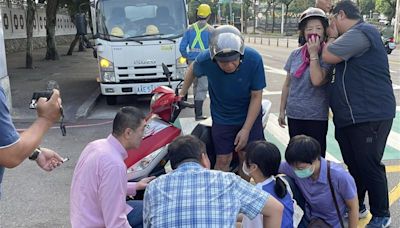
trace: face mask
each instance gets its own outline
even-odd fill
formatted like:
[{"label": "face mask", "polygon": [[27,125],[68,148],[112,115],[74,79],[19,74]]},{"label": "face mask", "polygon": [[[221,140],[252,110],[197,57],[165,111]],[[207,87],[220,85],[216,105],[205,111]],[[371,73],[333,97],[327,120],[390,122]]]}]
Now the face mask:
[{"label": "face mask", "polygon": [[251,171],[250,171],[245,162],[243,162],[242,170],[245,175],[250,176]]},{"label": "face mask", "polygon": [[314,166],[312,164],[309,168],[301,169],[303,170],[295,169],[294,170],[295,174],[300,178],[307,178],[311,176],[313,174],[314,170]]}]

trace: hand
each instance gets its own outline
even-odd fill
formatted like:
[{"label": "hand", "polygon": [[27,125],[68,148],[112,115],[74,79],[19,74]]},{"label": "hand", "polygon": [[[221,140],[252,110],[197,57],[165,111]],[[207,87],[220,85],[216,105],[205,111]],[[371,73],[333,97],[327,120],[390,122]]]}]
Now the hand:
[{"label": "hand", "polygon": [[329,26],[326,31],[327,32],[327,36],[330,37],[336,37],[336,39],[339,35],[338,30],[336,26],[336,23],[332,21],[331,22]]},{"label": "hand", "polygon": [[61,115],[60,110],[62,102],[61,97],[60,99],[60,94],[59,90],[55,89],[54,89],[52,95],[48,101],[47,100],[46,98],[40,98],[37,103],[37,114],[39,118],[43,118],[47,120],[52,123],[53,123],[59,120]]},{"label": "hand", "polygon": [[41,154],[40,152],[36,160],[38,166],[44,170],[47,171],[51,171],[63,163],[62,161],[63,161],[62,157],[59,155],[54,151],[50,149],[45,148],[41,148]]},{"label": "hand", "polygon": [[242,128],[238,133],[236,136],[234,143],[236,152],[240,152],[247,144],[250,131]]},{"label": "hand", "polygon": [[152,177],[147,177],[142,179],[138,182],[136,184],[136,190],[144,190],[147,186],[149,182],[156,178],[155,176],[150,176]]},{"label": "hand", "polygon": [[284,127],[288,124],[286,124],[285,115],[282,111],[279,115],[278,120],[279,126],[283,128],[286,128]]},{"label": "hand", "polygon": [[319,36],[311,36],[308,40],[306,44],[307,46],[310,57],[311,58],[318,58],[318,54],[320,49],[320,41]]}]

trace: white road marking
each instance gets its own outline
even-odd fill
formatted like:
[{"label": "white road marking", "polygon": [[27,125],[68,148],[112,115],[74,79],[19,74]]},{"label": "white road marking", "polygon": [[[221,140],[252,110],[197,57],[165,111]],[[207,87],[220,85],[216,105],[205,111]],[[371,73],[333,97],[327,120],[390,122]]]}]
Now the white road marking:
[{"label": "white road marking", "polygon": [[[271,133],[279,142],[286,146],[288,143],[290,138],[288,132],[287,127],[285,128],[281,128],[278,123],[278,117],[274,114],[270,113],[269,118],[267,125],[267,131]],[[341,161],[340,161],[333,156],[327,151],[326,152],[326,159],[330,160],[336,163],[341,163]]]},{"label": "white road marking", "polygon": [[287,72],[285,70],[277,68],[272,67],[265,65],[264,64],[264,68],[266,72],[275,73],[281,75],[287,75]]}]

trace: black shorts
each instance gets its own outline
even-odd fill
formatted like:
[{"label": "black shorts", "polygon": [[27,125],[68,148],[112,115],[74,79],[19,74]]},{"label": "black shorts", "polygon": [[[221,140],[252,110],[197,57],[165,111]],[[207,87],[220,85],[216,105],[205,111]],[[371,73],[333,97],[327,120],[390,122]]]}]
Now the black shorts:
[{"label": "black shorts", "polygon": [[[242,125],[225,125],[213,123],[211,131],[215,154],[218,155],[225,155],[230,154],[235,151],[234,148],[235,148],[234,141],[238,132],[242,129]],[[261,113],[255,121],[249,135],[248,143],[254,141],[261,140],[265,140],[264,135],[262,124]]]}]

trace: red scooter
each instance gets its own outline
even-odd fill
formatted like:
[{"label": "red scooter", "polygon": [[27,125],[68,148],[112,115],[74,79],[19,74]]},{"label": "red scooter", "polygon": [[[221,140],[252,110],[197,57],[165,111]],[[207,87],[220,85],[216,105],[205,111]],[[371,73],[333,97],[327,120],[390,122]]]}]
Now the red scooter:
[{"label": "red scooter", "polygon": [[[150,105],[150,112],[147,117],[147,124],[145,129],[143,141],[138,149],[128,151],[128,157],[125,161],[127,168],[128,180],[133,181],[137,181],[145,177],[152,176],[158,176],[166,173],[166,165],[169,160],[167,154],[167,146],[177,137],[181,134],[181,129],[175,126],[174,123],[183,109],[188,107],[194,109],[194,104],[187,102],[179,96],[179,89],[182,82],[175,88],[175,92],[172,88],[165,86],[160,86],[153,90]],[[198,123],[191,134],[195,135],[205,143],[207,148],[207,153],[213,167],[215,163],[216,156],[213,150],[213,144],[211,136],[211,126],[212,120],[210,118]],[[263,100],[263,115],[262,120],[264,128],[266,125],[271,104],[270,100]],[[238,160],[236,157],[231,164],[231,171],[236,171],[238,167]],[[163,64],[163,70],[169,81],[171,74],[167,66]]]}]

